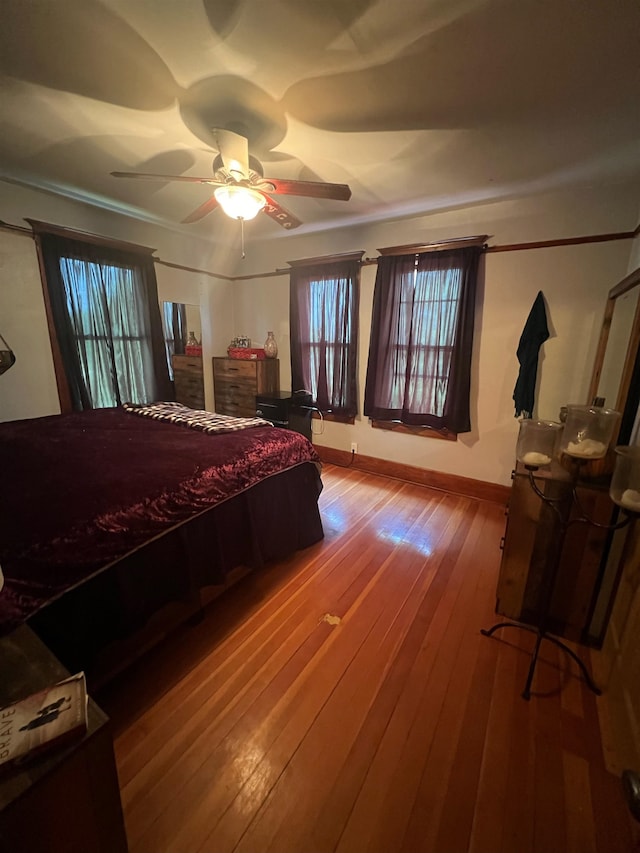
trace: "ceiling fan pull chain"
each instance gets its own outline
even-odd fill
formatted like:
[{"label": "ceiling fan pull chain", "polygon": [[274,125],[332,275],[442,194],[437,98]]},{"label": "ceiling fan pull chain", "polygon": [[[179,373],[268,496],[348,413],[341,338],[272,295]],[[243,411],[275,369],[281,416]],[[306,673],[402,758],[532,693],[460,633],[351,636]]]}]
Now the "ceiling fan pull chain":
[{"label": "ceiling fan pull chain", "polygon": [[246,256],[245,254],[244,241],[244,220],[241,216],[240,218],[241,228],[241,256],[243,260]]}]

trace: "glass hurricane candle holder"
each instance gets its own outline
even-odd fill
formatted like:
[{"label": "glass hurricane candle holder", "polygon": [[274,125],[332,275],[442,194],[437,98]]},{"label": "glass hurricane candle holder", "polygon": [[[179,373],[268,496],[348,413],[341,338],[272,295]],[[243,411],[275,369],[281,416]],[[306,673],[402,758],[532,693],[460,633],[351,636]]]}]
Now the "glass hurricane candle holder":
[{"label": "glass hurricane candle holder", "polygon": [[620,418],[620,413],[614,410],[590,406],[569,405],[560,448],[563,453],[576,458],[585,459],[600,459],[606,456],[615,429]]},{"label": "glass hurricane candle holder", "polygon": [[618,505],[627,511],[640,513],[640,447],[618,446],[615,450],[615,466],[610,485],[610,497]]},{"label": "glass hurricane candle holder", "polygon": [[562,424],[551,421],[525,419],[520,422],[519,434],[516,449],[516,457],[521,463],[530,468],[544,467],[549,465],[556,454],[560,435],[562,428]]}]

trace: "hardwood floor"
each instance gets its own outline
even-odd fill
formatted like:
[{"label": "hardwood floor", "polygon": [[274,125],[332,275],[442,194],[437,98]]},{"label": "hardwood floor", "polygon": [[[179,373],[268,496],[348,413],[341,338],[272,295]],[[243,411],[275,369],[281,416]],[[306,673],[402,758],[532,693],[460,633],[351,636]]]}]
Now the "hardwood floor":
[{"label": "hardwood floor", "polygon": [[202,622],[182,630],[97,697],[115,725],[118,770],[131,853],[256,853],[296,851],[480,853],[625,853],[640,849],[637,833],[624,803],[620,781],[605,769],[595,698],[553,644],[544,643],[530,702],[521,699],[533,636],[515,629],[489,639],[479,632],[495,622],[493,608],[504,522],[503,507],[326,464],[321,502],[325,541],[242,582],[209,607]]}]

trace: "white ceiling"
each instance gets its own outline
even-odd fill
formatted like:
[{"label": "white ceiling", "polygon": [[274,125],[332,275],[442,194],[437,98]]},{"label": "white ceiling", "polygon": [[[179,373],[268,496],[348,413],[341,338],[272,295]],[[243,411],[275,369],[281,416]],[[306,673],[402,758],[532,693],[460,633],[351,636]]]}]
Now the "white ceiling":
[{"label": "white ceiling", "polygon": [[[0,177],[198,234],[209,234],[221,209],[194,225],[177,224],[212,193],[206,184],[133,181],[111,177],[113,170],[210,177],[215,148],[211,129],[216,126],[243,131],[269,177],[349,183],[353,197],[347,202],[278,196],[280,202],[306,224],[299,231],[392,218],[570,186],[594,186],[640,180],[640,0],[101,0],[0,0]],[[262,214],[253,225],[263,237],[282,229]]]}]

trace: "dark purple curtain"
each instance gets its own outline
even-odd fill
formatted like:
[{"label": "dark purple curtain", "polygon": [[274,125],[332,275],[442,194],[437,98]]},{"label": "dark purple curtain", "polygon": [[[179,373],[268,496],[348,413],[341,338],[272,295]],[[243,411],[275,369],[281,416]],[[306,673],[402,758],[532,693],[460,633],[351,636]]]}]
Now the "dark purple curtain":
[{"label": "dark purple curtain", "polygon": [[469,396],[477,272],[481,250],[479,246],[444,251],[379,258],[374,294],[371,336],[365,393],[364,414],[371,418],[462,433],[470,430]]},{"label": "dark purple curtain", "polygon": [[290,320],[292,391],[306,390],[311,393],[316,406],[322,411],[347,418],[353,418],[357,412],[357,343],[359,296],[359,263],[355,260],[295,268],[290,273]]},{"label": "dark purple curtain", "polygon": [[154,264],[150,256],[44,233],[39,236],[54,323],[74,410],[116,406],[126,401],[142,403],[173,398],[166,357]]}]

